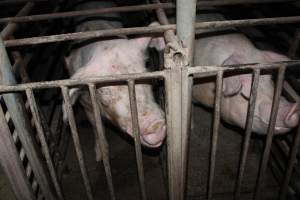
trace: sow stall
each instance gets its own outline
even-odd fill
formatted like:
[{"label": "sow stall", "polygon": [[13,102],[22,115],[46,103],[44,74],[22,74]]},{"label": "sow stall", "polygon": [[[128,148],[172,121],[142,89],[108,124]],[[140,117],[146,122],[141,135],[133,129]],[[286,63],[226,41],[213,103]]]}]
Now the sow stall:
[{"label": "sow stall", "polygon": [[[1,164],[17,199],[75,199],[67,194],[64,178],[64,165],[69,140],[73,144],[85,191],[86,199],[95,199],[102,198],[95,191],[102,190],[108,194],[104,199],[119,199],[122,194],[117,195],[111,163],[110,144],[107,140],[106,126],[101,117],[101,111],[96,102],[96,88],[113,85],[128,85],[134,137],[134,148],[140,193],[133,196],[121,196],[125,199],[151,199],[146,183],[143,150],[139,139],[140,133],[138,125],[135,84],[160,82],[161,104],[165,111],[167,123],[167,136],[166,141],[160,152],[163,172],[165,193],[159,199],[167,199],[267,199],[264,184],[268,172],[278,180],[276,189],[272,195],[282,199],[297,199],[300,195],[298,153],[300,141],[300,131],[296,130],[279,138],[274,136],[274,129],[280,96],[283,90],[292,101],[299,102],[297,79],[293,78],[292,87],[288,82],[284,82],[286,69],[295,68],[300,64],[297,58],[299,34],[295,27],[300,20],[300,16],[265,17],[256,19],[241,19],[195,23],[196,7],[200,13],[202,8],[212,6],[223,6],[282,3],[278,0],[255,1],[251,0],[210,1],[182,0],[162,3],[156,0],[140,5],[128,5],[112,8],[81,11],[70,11],[62,4],[70,5],[73,1],[48,2],[44,0],[27,2],[9,0],[0,2],[2,9],[16,4],[20,9],[15,17],[1,17],[0,23],[4,25],[1,33],[0,48],[1,54],[0,65],[1,83],[0,87],[1,99],[0,119],[1,127],[0,150]],[[52,55],[57,49],[61,49],[60,53],[64,53],[63,42],[83,39],[106,38],[121,35],[163,34],[167,43],[164,55],[164,66],[161,70],[139,74],[128,74],[85,79],[65,79],[62,71],[52,72],[51,66],[63,67],[63,62],[56,61],[61,55]],[[281,39],[289,41],[289,55],[296,59],[288,62],[248,64],[237,67],[227,66],[194,66],[192,61],[195,30],[200,29],[237,27],[282,25],[295,24],[294,36],[289,38],[287,34],[281,35]],[[217,179],[216,170],[220,164],[218,154],[222,150],[220,144],[220,132],[224,130],[220,126],[220,107],[222,99],[223,74],[232,71],[243,73],[248,72],[253,74],[253,79],[246,128],[240,137],[240,149],[234,186],[234,191],[230,190],[223,194],[215,192]],[[96,121],[96,130],[101,142],[102,163],[107,186],[103,188],[96,188],[89,173],[79,125],[76,120],[77,110],[72,107],[68,93],[69,88],[85,86],[90,95]],[[104,13],[117,12],[126,13],[140,11],[155,12],[159,21],[163,25],[152,27],[130,27],[118,29],[71,33],[56,33],[51,31],[65,25],[64,21],[80,16],[92,16]],[[277,74],[275,82],[276,86],[267,137],[259,138],[252,137],[251,129],[259,77],[263,70],[272,70]],[[216,94],[212,118],[212,129],[201,129],[201,123],[197,123],[197,109],[192,104],[192,90],[195,80],[215,76]],[[204,133],[197,133],[206,136],[208,158],[205,164],[209,167],[204,175],[199,176],[188,167],[199,161],[189,155],[193,150],[191,146],[195,139],[202,139],[194,136],[198,129]],[[245,193],[242,185],[248,182],[245,172],[249,165],[247,161],[249,153],[256,142],[259,146],[260,161],[255,164],[258,170],[254,188]],[[189,182],[192,178],[201,179],[207,189],[204,193],[190,191]],[[43,77],[38,77],[42,70],[32,66],[35,60],[41,59],[41,54],[50,56],[38,66],[48,65],[48,70]],[[176,10],[176,24],[169,24],[165,10]],[[68,124],[62,123],[62,102],[65,103],[68,116]],[[39,36],[26,36],[26,26],[34,26],[34,33]],[[48,14],[39,13],[29,14],[36,7]],[[296,0],[283,3],[299,6]],[[50,20],[65,19],[57,25]],[[43,99],[48,99],[47,106],[43,105]],[[34,72],[38,78],[36,82],[33,77]],[[40,28],[37,23],[45,22]],[[199,157],[204,156],[197,152]],[[55,74],[49,78],[50,73]]]}]

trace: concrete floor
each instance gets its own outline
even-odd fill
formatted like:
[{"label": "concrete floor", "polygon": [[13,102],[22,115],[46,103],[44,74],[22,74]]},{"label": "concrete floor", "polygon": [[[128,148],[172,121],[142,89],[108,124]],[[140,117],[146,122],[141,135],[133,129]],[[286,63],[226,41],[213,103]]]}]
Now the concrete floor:
[{"label": "concrete floor", "polygon": [[2,168],[0,164],[0,200],[15,200],[15,197],[8,183],[8,182],[7,178],[2,169]]},{"label": "concrete floor", "polygon": [[[187,199],[191,200],[198,199],[205,197],[207,185],[210,137],[211,121],[212,113],[198,106],[194,108],[194,127],[190,139],[188,176],[187,193]],[[125,139],[115,130],[108,128],[107,135],[110,146],[113,181],[116,191],[117,199],[140,199],[136,166],[134,150],[131,139]],[[232,193],[234,189],[235,178],[237,173],[237,169],[242,139],[242,135],[221,125],[218,144],[216,169],[214,187],[214,200],[232,199]],[[109,199],[106,184],[105,176],[102,164],[94,162],[93,137],[91,129],[87,121],[80,119],[77,123],[83,125],[80,127],[82,146],[83,144],[89,174],[93,188],[94,195],[102,199]],[[146,184],[148,199],[163,200],[167,198],[164,178],[159,160],[159,152],[144,151],[143,158]],[[83,187],[81,175],[74,151],[73,145],[70,145],[69,151],[67,156],[68,169],[64,175],[63,181],[64,189],[67,199],[77,200],[87,198]],[[260,155],[256,144],[257,140],[253,140],[250,149],[242,190],[242,196],[244,200],[251,199],[257,174]],[[273,199],[278,188],[276,182],[268,172],[265,187],[265,199]]]},{"label": "concrete floor", "polygon": [[[203,199],[206,193],[208,170],[211,122],[212,113],[207,111],[201,107],[195,106],[193,110],[194,120],[194,127],[190,137],[188,177],[187,182],[187,200]],[[113,181],[116,193],[117,199],[140,199],[137,173],[134,149],[131,139],[125,137],[115,129],[111,128],[107,128],[107,136],[110,146],[110,155],[112,170]],[[239,158],[239,154],[241,146],[242,135],[231,129],[226,128],[221,124],[219,136],[214,187],[214,200],[232,199],[232,195]],[[83,112],[79,109],[77,120],[77,124],[80,124],[79,129],[85,159],[94,195],[98,199],[104,200],[109,199],[104,171],[102,163],[96,163],[93,143],[94,137],[89,124],[84,118]],[[166,183],[163,174],[159,157],[159,151],[151,151],[144,149],[143,159],[147,194],[149,199],[162,200],[167,199],[166,192]],[[81,175],[75,153],[73,143],[70,142],[65,170],[62,183],[66,199],[79,200],[87,199]],[[251,199],[255,183],[260,155],[258,149],[257,140],[252,140],[249,153],[242,190],[242,199]],[[6,179],[0,169],[0,200],[14,200],[13,194],[7,184]],[[274,199],[278,188],[276,182],[268,172],[265,187],[265,199]]]}]

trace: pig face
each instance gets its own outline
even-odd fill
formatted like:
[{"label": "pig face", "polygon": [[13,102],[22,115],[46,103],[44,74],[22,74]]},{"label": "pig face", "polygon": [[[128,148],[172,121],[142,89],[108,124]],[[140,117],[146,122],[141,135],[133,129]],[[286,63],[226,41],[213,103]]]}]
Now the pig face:
[{"label": "pig face", "polygon": [[[251,89],[252,81],[252,74],[244,74],[225,78],[223,84],[223,90],[224,96],[222,104],[222,114],[225,121],[239,126],[245,129],[247,112]],[[274,93],[274,84],[269,74],[263,74],[260,76],[255,107],[252,129],[255,132],[262,134],[266,134],[269,123]],[[276,122],[274,132],[276,134],[286,133],[298,124],[299,120],[299,105],[288,102],[284,97],[281,97]],[[282,60],[283,56],[270,52],[261,52],[265,62],[274,62]],[[234,55],[227,59],[224,63],[225,65],[236,64],[241,64],[243,59],[242,56]]]},{"label": "pig face", "polygon": [[[72,79],[90,78],[100,76],[122,74],[139,73],[146,72],[145,64],[146,56],[146,48],[150,45],[159,48],[163,46],[160,42],[164,42],[162,38],[156,38],[145,37],[141,38],[128,40],[129,39],[121,39],[106,41],[102,41],[98,43],[94,44],[93,54],[87,64],[79,69],[72,77]],[[164,113],[154,100],[153,93],[150,85],[146,84],[136,84],[136,97],[138,112],[138,118],[141,138],[141,143],[149,147],[157,147],[161,145],[166,135],[166,129]],[[131,112],[129,98],[128,87],[123,85],[116,85],[114,86],[105,86],[97,89],[97,101],[100,101],[102,114],[113,123],[133,137]],[[75,102],[79,92],[79,89],[71,89],[69,94],[73,103]]]}]

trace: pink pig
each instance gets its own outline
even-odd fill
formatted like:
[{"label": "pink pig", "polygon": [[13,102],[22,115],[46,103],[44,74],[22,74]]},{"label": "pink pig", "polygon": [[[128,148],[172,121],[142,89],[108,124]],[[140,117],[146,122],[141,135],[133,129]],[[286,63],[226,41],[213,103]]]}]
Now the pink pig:
[{"label": "pink pig", "polygon": [[[111,75],[141,73],[147,72],[145,65],[147,57],[146,51],[149,46],[155,47],[159,50],[164,47],[164,42],[163,38],[142,37],[134,39],[127,39],[119,39],[103,40],[85,45],[72,51],[70,55],[66,60],[67,67],[72,79],[80,79]],[[136,97],[138,112],[138,118],[140,130],[140,139],[142,144],[148,147],[159,147],[162,143],[166,134],[166,126],[164,113],[158,104],[155,102],[151,85],[149,84],[136,84]],[[107,86],[98,88],[96,92],[98,104],[100,106],[103,116],[117,126],[133,137],[131,114],[128,89],[127,85],[117,85],[115,86]],[[73,103],[74,103],[81,92],[80,101],[86,112],[91,123],[95,124],[93,111],[88,93],[85,91],[80,92],[79,88],[74,88],[70,90],[69,94]],[[104,24],[103,28],[116,28],[121,23],[107,21],[103,19],[85,23],[77,28],[80,31],[93,29],[93,25],[99,28]],[[113,7],[111,2],[94,2],[92,7]],[[98,162],[101,158],[99,150],[99,144],[97,137],[95,148]]]},{"label": "pink pig", "polygon": [[[290,59],[285,56],[271,51],[265,51],[257,49],[248,38],[232,29],[221,30],[208,29],[210,30],[199,30],[198,33],[200,33],[195,43],[195,65],[233,65],[251,63],[269,63],[271,62],[286,61]],[[249,100],[250,96],[252,81],[252,74],[244,74],[242,75],[237,75],[224,78],[223,85],[223,98],[221,106],[221,115],[224,121],[242,128],[245,128]],[[274,93],[274,85],[271,74],[261,74],[259,82],[252,129],[255,133],[266,134],[269,123]],[[275,134],[280,134],[288,132],[299,123],[299,104],[290,103],[282,96],[280,101],[277,118],[275,126]],[[215,95],[215,85],[213,81],[200,84],[196,84],[193,89],[193,95],[194,101],[209,107],[213,107]],[[203,21],[220,20],[224,20],[223,16],[219,14],[203,14],[197,16],[199,22]]]}]

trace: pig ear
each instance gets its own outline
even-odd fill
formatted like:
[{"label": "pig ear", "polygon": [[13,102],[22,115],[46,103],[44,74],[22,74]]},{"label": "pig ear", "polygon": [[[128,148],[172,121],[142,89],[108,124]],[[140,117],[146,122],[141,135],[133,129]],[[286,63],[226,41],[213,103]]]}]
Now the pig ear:
[{"label": "pig ear", "polygon": [[[81,92],[80,92],[79,88],[73,88],[69,90],[69,94],[70,100],[71,105],[74,105],[75,104],[77,100],[80,95]],[[66,107],[66,105],[64,101],[62,106],[63,108],[63,120],[66,124],[67,123],[68,117]]]},{"label": "pig ear", "polygon": [[153,38],[149,37],[142,37],[140,38],[132,39],[134,42],[140,49],[145,50],[149,47],[155,48],[156,50],[161,51],[165,48],[165,43],[163,37],[157,37]]},{"label": "pig ear", "polygon": [[[143,37],[135,39],[134,40],[139,47],[144,50],[149,47],[155,48],[156,50],[161,51],[165,48],[165,42],[163,37]],[[161,25],[157,22],[153,22],[148,26],[156,26]]]},{"label": "pig ear", "polygon": [[262,53],[262,55],[265,61],[269,62],[273,62],[288,61],[291,59],[286,56],[281,54],[280,54],[270,51],[261,51]]},{"label": "pig ear", "polygon": [[[224,78],[223,83],[223,92],[224,96],[231,96],[235,95],[239,93],[242,93],[245,97],[249,98],[250,96],[252,79],[252,75],[250,74],[240,74],[242,75],[237,75],[229,77]],[[234,54],[233,54],[223,62],[223,65],[234,65],[241,64],[243,63],[243,59],[241,56]]]},{"label": "pig ear", "polygon": [[[237,94],[241,91],[242,87],[242,83],[239,77],[240,76],[230,76],[232,77],[228,77],[224,78],[223,83],[223,92],[224,96],[232,96]],[[241,63],[240,60],[239,56],[237,56],[233,54],[222,63],[222,65],[233,65]]]}]

